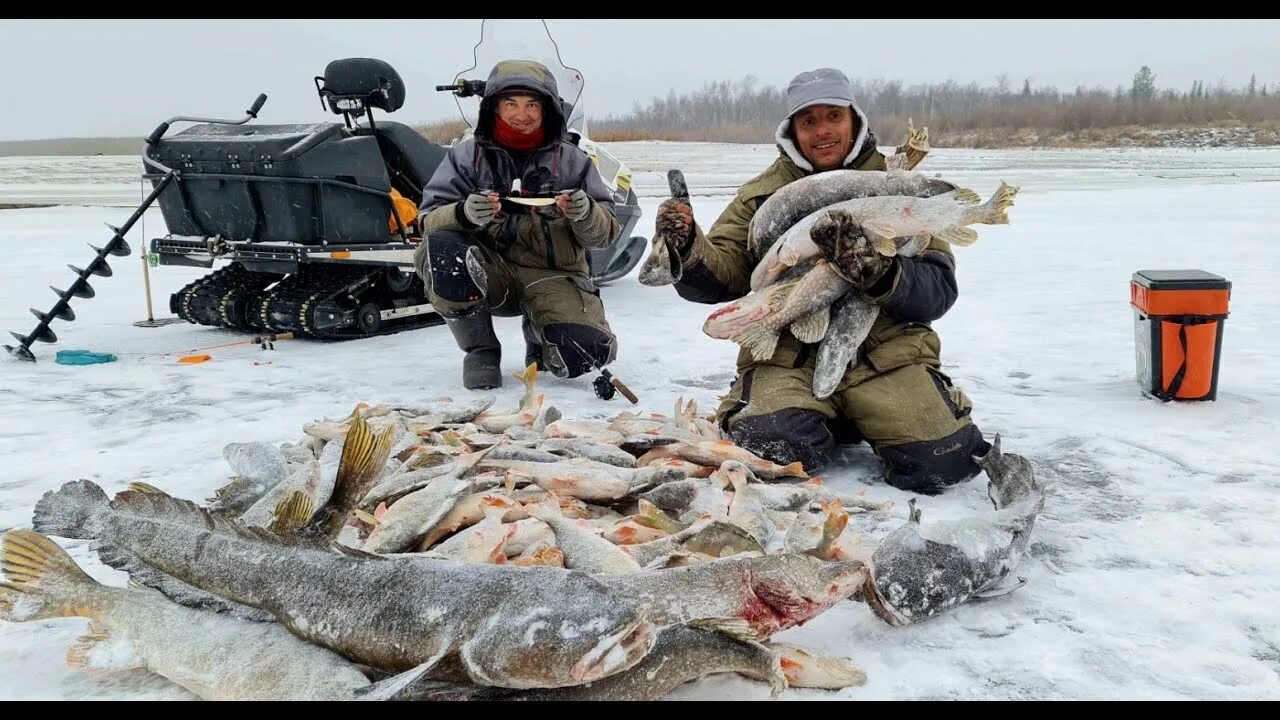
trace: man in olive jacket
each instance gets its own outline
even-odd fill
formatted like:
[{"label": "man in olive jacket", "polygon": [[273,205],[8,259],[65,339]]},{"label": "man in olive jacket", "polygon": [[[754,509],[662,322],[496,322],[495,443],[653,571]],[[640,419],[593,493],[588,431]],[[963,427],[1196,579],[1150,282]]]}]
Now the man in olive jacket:
[{"label": "man in olive jacket", "polygon": [[[887,482],[902,489],[930,494],[979,474],[975,458],[991,448],[970,418],[971,401],[940,369],[940,339],[929,325],[948,310],[958,297],[953,255],[947,243],[935,239],[916,257],[849,256],[821,247],[836,271],[851,281],[862,298],[879,307],[881,313],[834,394],[820,401],[811,392],[817,345],[803,344],[785,330],[771,359],[757,363],[745,349],[737,357],[737,379],[718,411],[717,420],[738,444],[781,464],[800,460],[809,471],[828,463],[838,437],[843,441],[867,440],[884,463]],[[694,221],[690,206],[672,197],[663,202],[656,218],[658,238],[680,262],[676,291],[689,301],[716,304],[738,299],[750,292],[750,274],[759,260],[747,246],[748,224],[762,203],[782,186],[812,174],[835,169],[885,170],[885,162],[844,73],[824,68],[799,74],[788,86],[789,113],[775,133],[780,155],[766,170],[745,184],[705,235]]]},{"label": "man in olive jacket", "polygon": [[[497,63],[487,78],[474,136],[454,144],[426,187],[418,218],[426,238],[415,254],[415,267],[429,290],[429,300],[444,319],[464,353],[463,376],[465,388],[491,388],[501,385],[500,345],[494,333],[491,316],[523,316],[527,361],[563,377],[575,377],[616,359],[616,339],[608,325],[598,290],[590,280],[587,249],[608,247],[621,232],[610,193],[587,154],[570,140],[555,78],[540,62],[510,60]],[[554,204],[536,206],[513,201],[518,196],[555,197]]]}]

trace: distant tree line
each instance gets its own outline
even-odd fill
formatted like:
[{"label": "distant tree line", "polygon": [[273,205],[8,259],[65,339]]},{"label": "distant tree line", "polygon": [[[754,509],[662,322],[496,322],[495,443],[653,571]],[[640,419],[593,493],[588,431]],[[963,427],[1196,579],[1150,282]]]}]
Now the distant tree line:
[{"label": "distant tree line", "polygon": [[[853,86],[858,103],[868,115],[882,145],[899,142],[909,117],[917,127],[928,126],[933,141],[964,132],[997,128],[1025,128],[1058,133],[1126,126],[1204,125],[1227,122],[1273,126],[1280,122],[1280,85],[1259,83],[1255,74],[1242,86],[1234,87],[1221,80],[1212,85],[1198,79],[1185,89],[1158,88],[1156,75],[1149,66],[1141,66],[1128,85],[1111,88],[1079,86],[1067,93],[1051,86],[1033,86],[1032,78],[1024,78],[1020,86],[1011,82],[1007,74],[996,77],[994,85],[944,83],[906,85],[899,81],[854,79]],[[750,74],[739,81],[710,82],[694,92],[652,98],[647,104],[636,103],[627,115],[591,119],[590,133],[596,139],[637,139],[650,138],[769,143],[786,107],[785,90],[764,84]]]}]

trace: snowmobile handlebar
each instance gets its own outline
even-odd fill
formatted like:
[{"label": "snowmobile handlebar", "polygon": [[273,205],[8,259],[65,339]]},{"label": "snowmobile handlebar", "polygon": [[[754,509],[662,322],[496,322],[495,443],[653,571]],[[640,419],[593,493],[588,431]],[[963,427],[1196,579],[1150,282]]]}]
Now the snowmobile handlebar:
[{"label": "snowmobile handlebar", "polygon": [[239,120],[233,120],[183,116],[176,116],[160,124],[144,141],[149,145],[155,145],[168,130],[171,124],[177,122],[198,122],[237,125],[243,124],[255,118],[267,99],[267,95],[264,93],[259,95],[247,111],[245,117]]},{"label": "snowmobile handlebar", "polygon": [[469,97],[479,95],[483,95],[485,88],[486,81],[482,80],[459,80],[451,85],[437,85],[435,90],[452,92],[459,97]]}]

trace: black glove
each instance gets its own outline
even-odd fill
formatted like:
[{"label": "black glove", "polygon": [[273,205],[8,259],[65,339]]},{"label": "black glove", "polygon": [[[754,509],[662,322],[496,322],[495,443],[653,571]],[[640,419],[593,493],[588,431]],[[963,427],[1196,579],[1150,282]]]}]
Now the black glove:
[{"label": "black glove", "polygon": [[897,257],[887,257],[876,251],[852,216],[846,210],[830,210],[815,223],[810,232],[811,238],[822,252],[824,257],[838,274],[851,283],[861,292],[866,293],[890,271]]},{"label": "black glove", "polygon": [[694,241],[695,234],[693,213],[690,205],[686,202],[673,198],[669,198],[660,204],[656,217],[656,232],[665,239],[668,244],[669,249],[682,256],[686,254]]}]

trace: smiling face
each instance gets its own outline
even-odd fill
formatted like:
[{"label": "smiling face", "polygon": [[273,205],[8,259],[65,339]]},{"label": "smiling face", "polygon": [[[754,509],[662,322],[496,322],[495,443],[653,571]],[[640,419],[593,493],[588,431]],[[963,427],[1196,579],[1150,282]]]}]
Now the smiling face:
[{"label": "smiling face", "polygon": [[522,134],[530,134],[535,132],[542,126],[543,116],[541,99],[531,94],[511,94],[499,98],[497,105],[497,115],[502,121]]},{"label": "smiling face", "polygon": [[853,149],[854,133],[854,116],[851,106],[812,105],[797,112],[792,118],[793,132],[798,149],[817,171],[824,171],[838,168]]}]

